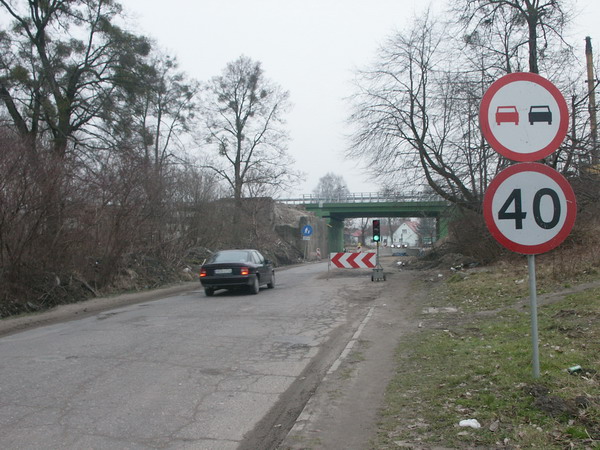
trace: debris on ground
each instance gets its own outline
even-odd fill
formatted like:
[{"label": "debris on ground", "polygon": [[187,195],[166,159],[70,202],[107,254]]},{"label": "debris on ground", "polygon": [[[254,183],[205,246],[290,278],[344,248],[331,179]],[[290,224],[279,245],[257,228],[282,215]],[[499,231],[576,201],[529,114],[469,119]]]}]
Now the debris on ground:
[{"label": "debris on ground", "polygon": [[481,428],[481,424],[475,419],[466,419],[460,421],[459,424],[460,427],[470,427],[474,429],[478,429]]}]

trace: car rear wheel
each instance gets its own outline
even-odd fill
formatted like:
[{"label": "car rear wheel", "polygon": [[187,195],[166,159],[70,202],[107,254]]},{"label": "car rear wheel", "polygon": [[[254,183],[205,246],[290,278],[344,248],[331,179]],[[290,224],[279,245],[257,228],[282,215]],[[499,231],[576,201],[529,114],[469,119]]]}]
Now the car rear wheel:
[{"label": "car rear wheel", "polygon": [[209,297],[214,295],[214,289],[212,288],[205,288],[204,291],[205,291],[205,295]]},{"label": "car rear wheel", "polygon": [[258,294],[260,289],[260,286],[258,277],[255,277],[251,286],[250,287],[250,293],[254,295]]},{"label": "car rear wheel", "polygon": [[267,288],[272,289],[275,287],[275,275],[273,272],[271,276],[271,280],[268,284],[267,282]]}]

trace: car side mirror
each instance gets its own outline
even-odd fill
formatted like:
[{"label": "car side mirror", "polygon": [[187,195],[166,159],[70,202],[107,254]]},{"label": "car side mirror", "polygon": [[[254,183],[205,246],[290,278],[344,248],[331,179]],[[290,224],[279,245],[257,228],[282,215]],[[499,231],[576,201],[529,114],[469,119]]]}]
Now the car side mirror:
[{"label": "car side mirror", "polygon": [[271,260],[267,259],[264,260],[264,265],[268,265],[272,264]]}]

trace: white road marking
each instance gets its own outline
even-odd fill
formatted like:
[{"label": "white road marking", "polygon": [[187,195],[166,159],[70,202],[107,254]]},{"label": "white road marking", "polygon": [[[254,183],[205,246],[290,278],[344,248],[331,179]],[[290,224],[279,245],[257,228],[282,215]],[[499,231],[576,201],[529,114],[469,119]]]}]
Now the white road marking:
[{"label": "white road marking", "polygon": [[327,372],[327,376],[331,374],[337,370],[344,359],[346,358],[357,341],[367,323],[370,319],[373,313],[375,307],[371,307],[368,312],[366,316],[361,323],[354,335],[340,355],[332,365]]}]

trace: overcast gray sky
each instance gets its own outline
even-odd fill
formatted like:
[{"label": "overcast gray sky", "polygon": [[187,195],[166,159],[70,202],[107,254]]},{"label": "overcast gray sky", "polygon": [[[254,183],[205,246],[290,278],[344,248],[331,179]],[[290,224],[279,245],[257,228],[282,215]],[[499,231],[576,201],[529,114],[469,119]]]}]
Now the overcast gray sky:
[{"label": "overcast gray sky", "polygon": [[[346,122],[348,106],[344,99],[352,93],[352,80],[355,69],[365,67],[373,60],[378,46],[397,29],[403,29],[417,13],[421,13],[429,3],[417,0],[121,0],[138,33],[153,37],[160,47],[177,56],[181,68],[198,81],[204,81],[221,74],[226,64],[243,54],[262,63],[266,76],[290,92],[293,110],[286,116],[290,133],[289,150],[296,162],[296,168],[306,173],[306,181],[299,185],[293,194],[310,194],[327,171],[343,176],[352,192],[377,192],[379,187],[355,161],[345,161],[343,154],[348,145]],[[585,36],[591,36],[595,54],[600,54],[600,0],[576,0],[576,8],[582,12],[576,18],[570,41],[573,45],[580,44],[582,56]],[[443,10],[445,0],[432,0],[435,10]]]}]

